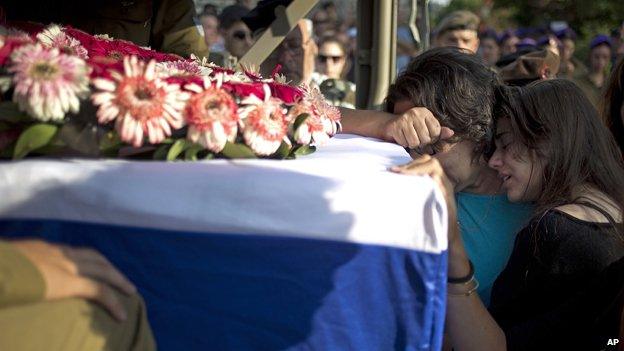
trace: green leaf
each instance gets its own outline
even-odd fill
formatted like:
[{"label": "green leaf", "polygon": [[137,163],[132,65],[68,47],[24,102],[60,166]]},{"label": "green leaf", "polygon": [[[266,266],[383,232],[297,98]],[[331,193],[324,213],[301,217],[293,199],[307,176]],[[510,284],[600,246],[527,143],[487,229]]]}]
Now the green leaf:
[{"label": "green leaf", "polygon": [[277,151],[273,154],[273,157],[277,159],[283,159],[287,158],[290,153],[291,149],[291,147],[288,143],[284,142],[283,141]]},{"label": "green leaf", "polygon": [[296,117],[295,121],[293,124],[293,132],[296,132],[301,125],[310,117],[310,115],[306,113],[303,113]]},{"label": "green leaf", "polygon": [[101,151],[106,151],[106,150],[119,148],[122,144],[121,140],[119,136],[116,132],[110,131],[108,132],[107,132],[100,138],[99,143],[99,147]]},{"label": "green leaf", "polygon": [[177,139],[179,140],[175,141],[169,150],[166,157],[167,161],[173,161],[183,152],[189,147],[192,145],[191,143],[186,141],[186,139]]},{"label": "green leaf", "polygon": [[215,154],[211,152],[208,152],[203,158],[204,160],[208,160],[213,159],[215,158]]},{"label": "green leaf", "polygon": [[58,127],[54,125],[41,123],[43,124],[35,124],[24,131],[20,136],[15,147],[13,157],[15,159],[21,159],[31,152],[48,144],[54,137],[58,130]]},{"label": "green leaf", "polygon": [[310,154],[316,151],[316,147],[314,146],[306,145],[302,145],[293,150],[292,154],[296,155],[297,156],[302,156]]},{"label": "green leaf", "polygon": [[32,121],[32,118],[25,113],[19,110],[17,104],[9,101],[0,102],[0,120],[11,123],[16,123],[23,122]]},{"label": "green leaf", "polygon": [[221,152],[224,157],[231,159],[253,159],[257,157],[253,151],[247,146],[243,144],[240,144],[227,142],[224,148]]},{"label": "green leaf", "polygon": [[197,161],[198,157],[198,153],[203,150],[204,150],[204,146],[197,144],[193,144],[185,151],[184,158],[187,161]]},{"label": "green leaf", "polygon": [[166,144],[159,146],[157,150],[154,152],[153,157],[154,160],[166,160],[169,149],[171,146],[171,144]]}]

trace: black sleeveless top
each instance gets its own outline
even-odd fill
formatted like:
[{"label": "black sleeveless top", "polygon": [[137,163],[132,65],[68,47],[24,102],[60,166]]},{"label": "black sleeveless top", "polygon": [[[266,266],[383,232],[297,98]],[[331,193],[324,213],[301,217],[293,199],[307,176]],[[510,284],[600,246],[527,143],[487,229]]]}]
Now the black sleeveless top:
[{"label": "black sleeveless top", "polygon": [[504,271],[500,274],[493,287],[491,299],[490,312],[506,335],[508,350],[599,350],[608,349],[607,344],[608,339],[617,337],[624,291],[624,241],[613,231],[613,225],[583,221],[559,211],[553,210],[534,220],[518,234],[511,257]]}]

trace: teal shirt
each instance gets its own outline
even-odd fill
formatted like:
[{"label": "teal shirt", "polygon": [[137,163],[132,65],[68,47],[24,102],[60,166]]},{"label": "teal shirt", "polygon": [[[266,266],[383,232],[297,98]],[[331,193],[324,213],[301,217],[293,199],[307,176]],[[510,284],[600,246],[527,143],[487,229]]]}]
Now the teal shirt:
[{"label": "teal shirt", "polygon": [[506,265],[513,248],[516,234],[528,223],[533,207],[525,203],[512,203],[508,201],[506,195],[480,195],[460,192],[456,194],[458,219],[461,233],[467,253],[475,268],[475,276],[479,284],[478,293],[485,305],[489,305],[492,286],[494,282]]}]

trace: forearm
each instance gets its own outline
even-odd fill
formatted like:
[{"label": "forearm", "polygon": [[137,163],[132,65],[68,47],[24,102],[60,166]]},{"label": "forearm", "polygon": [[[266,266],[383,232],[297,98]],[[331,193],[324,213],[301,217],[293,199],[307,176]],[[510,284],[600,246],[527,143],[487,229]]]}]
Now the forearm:
[{"label": "forearm", "polygon": [[355,134],[390,141],[384,130],[385,125],[395,116],[389,113],[372,110],[357,110],[339,107],[342,116],[341,120],[342,128],[342,133],[351,134]]},{"label": "forearm", "polygon": [[[506,343],[505,334],[490,314],[476,293],[473,293],[468,296],[459,296],[449,295],[447,301],[447,314],[446,325],[447,331],[453,344],[454,350],[459,351],[474,351],[494,350],[501,351],[506,350]],[[449,243],[449,276],[454,277],[465,276],[470,269],[468,258],[460,238],[458,238]]]}]

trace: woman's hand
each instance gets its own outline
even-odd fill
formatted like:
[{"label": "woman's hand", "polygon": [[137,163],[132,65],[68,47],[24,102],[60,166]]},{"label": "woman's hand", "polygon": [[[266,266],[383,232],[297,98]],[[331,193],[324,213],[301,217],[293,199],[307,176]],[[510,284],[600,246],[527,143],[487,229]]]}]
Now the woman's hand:
[{"label": "woman's hand", "polygon": [[94,250],[86,248],[73,248],[68,246],[48,243],[41,240],[18,240],[9,242],[33,263],[42,275],[46,285],[45,300],[52,300],[75,297],[92,300],[100,304],[119,320],[126,320],[126,312],[114,292],[115,288],[126,294],[132,294],[136,292],[135,286],[103,256]]},{"label": "woman's hand", "polygon": [[442,127],[431,111],[423,107],[414,107],[393,118],[387,120],[383,127],[383,140],[392,141],[404,147],[415,149],[423,148],[439,141],[452,137],[454,133],[450,128]]}]

